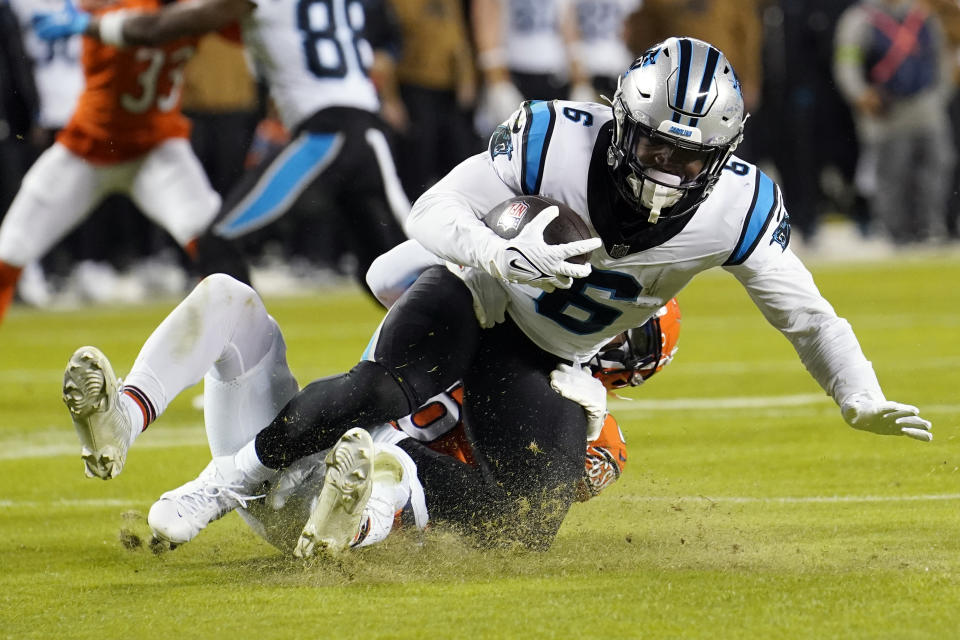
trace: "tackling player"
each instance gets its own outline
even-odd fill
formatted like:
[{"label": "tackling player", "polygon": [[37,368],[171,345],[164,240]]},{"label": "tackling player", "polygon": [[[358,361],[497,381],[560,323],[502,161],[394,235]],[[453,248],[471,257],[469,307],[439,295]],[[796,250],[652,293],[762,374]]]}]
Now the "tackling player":
[{"label": "tackling player", "polygon": [[[280,549],[311,556],[316,540],[335,551],[346,545],[363,546],[382,540],[392,529],[396,512],[409,506],[419,527],[427,523],[427,508],[412,459],[394,444],[409,436],[437,452],[474,465],[473,455],[462,422],[463,386],[458,384],[428,400],[419,410],[395,423],[370,429],[374,438],[351,429],[332,450],[302,459],[281,474],[238,481],[233,457],[252,454],[251,438],[299,389],[287,364],[282,333],[253,289],[220,273],[205,279],[170,313],[146,341],[122,387],[105,356],[94,347],[81,347],[71,359],[64,377],[64,398],[82,442],[87,476],[109,478],[120,473],[128,447],[182,390],[204,378],[204,415],[212,460],[198,478],[164,494],[151,508],[148,521],[158,538],[179,545],[195,537],[206,524],[239,506],[242,516],[256,532]],[[652,322],[613,345],[591,365],[600,379],[591,381],[602,390],[640,384],[670,362],[675,352],[680,325],[679,308],[674,300]],[[604,415],[600,433],[587,445],[585,467],[578,488],[578,499],[590,499],[619,477],[627,460],[623,436],[612,416]],[[107,451],[97,446],[121,436],[126,445]],[[354,485],[347,481],[357,471],[363,474]],[[342,508],[348,497],[355,509]]]},{"label": "tackling player", "polygon": [[[23,267],[46,254],[63,237],[89,215],[99,202],[112,193],[126,193],[148,218],[165,229],[188,254],[194,255],[195,241],[213,220],[221,202],[189,145],[189,122],[179,110],[183,68],[194,53],[196,39],[188,36],[160,46],[120,48],[88,39],[84,41],[82,63],[86,81],[72,118],[56,137],[56,142],[40,156],[27,173],[16,196],[0,225],[0,321],[10,303]],[[158,9],[162,0],[119,0],[103,4],[94,14],[109,19],[132,9]]]},{"label": "tackling player", "polygon": [[[284,127],[292,133],[290,142],[243,180],[227,197],[212,229],[197,243],[202,270],[213,273],[213,266],[249,283],[247,264],[220,240],[236,238],[276,221],[314,183],[323,187],[343,214],[362,275],[374,258],[406,239],[402,227],[410,206],[396,173],[383,122],[378,115],[380,102],[370,75],[372,68],[387,78],[393,64],[367,41],[380,12],[364,10],[363,3],[345,0],[194,0],[168,6],[159,11],[130,11],[99,16],[73,10],[37,15],[34,26],[40,36],[52,39],[79,32],[119,47],[138,45],[157,46],[185,36],[194,36],[213,31],[239,21],[245,46],[262,70]],[[215,265],[204,265],[206,259],[216,260]]]}]

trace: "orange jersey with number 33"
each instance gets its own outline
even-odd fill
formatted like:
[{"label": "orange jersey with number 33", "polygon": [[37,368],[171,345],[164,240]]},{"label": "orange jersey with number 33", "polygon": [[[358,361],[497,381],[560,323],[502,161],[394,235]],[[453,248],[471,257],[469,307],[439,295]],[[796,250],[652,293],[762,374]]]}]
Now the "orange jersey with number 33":
[{"label": "orange jersey with number 33", "polygon": [[[145,154],[166,139],[189,137],[190,123],[180,110],[183,69],[196,49],[197,37],[183,38],[157,47],[135,46],[119,48],[107,45],[89,37],[84,37],[82,63],[86,83],[72,118],[58,136],[58,141],[79,156],[95,164],[112,164],[132,160]],[[120,0],[95,13],[100,14],[120,9],[150,11],[159,9],[162,5],[160,0]]]}]

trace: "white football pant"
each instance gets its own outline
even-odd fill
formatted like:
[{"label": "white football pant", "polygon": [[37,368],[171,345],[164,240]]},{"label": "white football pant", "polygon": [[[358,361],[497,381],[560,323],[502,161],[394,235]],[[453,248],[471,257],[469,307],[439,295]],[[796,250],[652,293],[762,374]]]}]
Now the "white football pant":
[{"label": "white football pant", "polygon": [[186,139],[177,138],[167,140],[141,158],[113,165],[93,165],[56,142],[40,156],[24,177],[21,187],[0,225],[0,260],[18,268],[42,257],[58,242],[85,219],[103,199],[112,194],[126,194],[149,219],[169,232],[180,246],[184,246],[201,234],[215,218],[220,206],[220,197],[212,188],[202,167]]}]

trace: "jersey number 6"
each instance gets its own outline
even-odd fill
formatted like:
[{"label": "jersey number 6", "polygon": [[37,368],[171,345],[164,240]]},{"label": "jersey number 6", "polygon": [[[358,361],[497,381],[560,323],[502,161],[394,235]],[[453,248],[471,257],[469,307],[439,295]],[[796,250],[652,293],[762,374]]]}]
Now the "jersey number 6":
[{"label": "jersey number 6", "polygon": [[596,289],[607,292],[610,300],[629,301],[636,301],[643,288],[633,277],[619,272],[593,269],[588,277],[574,280],[570,289],[557,289],[552,292],[541,294],[535,302],[536,312],[554,321],[572,333],[583,335],[599,332],[609,326],[622,314],[620,310],[600,302],[585,293],[590,289]]}]

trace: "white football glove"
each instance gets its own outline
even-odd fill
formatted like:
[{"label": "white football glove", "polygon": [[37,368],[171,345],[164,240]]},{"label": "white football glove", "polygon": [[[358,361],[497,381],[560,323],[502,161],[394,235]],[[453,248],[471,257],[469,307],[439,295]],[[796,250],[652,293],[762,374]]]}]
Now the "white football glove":
[{"label": "white football glove", "polygon": [[589,367],[576,364],[572,366],[560,363],[550,375],[551,387],[562,396],[579,404],[583,407],[587,417],[587,443],[596,440],[600,435],[607,413],[607,391],[601,381],[593,376]]},{"label": "white football glove", "polygon": [[524,100],[524,96],[520,92],[515,85],[508,81],[502,81],[489,85],[484,91],[480,107],[485,118],[495,126],[507,120],[520,106]]},{"label": "white football glove", "polygon": [[543,238],[544,229],[560,214],[556,205],[545,209],[528,223],[513,240],[493,244],[493,253],[483,266],[486,271],[495,277],[511,282],[531,285],[551,292],[554,288],[567,289],[572,285],[572,279],[586,277],[591,273],[590,263],[578,264],[566,261],[571,257],[591,252],[602,244],[601,238],[591,238],[558,245],[548,245]]},{"label": "white football glove", "polygon": [[471,291],[475,315],[481,327],[490,328],[496,324],[504,322],[508,302],[508,298],[501,279],[493,277],[485,271],[479,269],[462,267],[451,263],[447,263],[448,270],[458,276]]},{"label": "white football glove", "polygon": [[853,428],[883,435],[904,435],[927,443],[933,439],[931,422],[921,418],[917,407],[886,400],[881,400],[861,395],[849,398],[842,405],[841,412],[844,419]]}]

